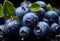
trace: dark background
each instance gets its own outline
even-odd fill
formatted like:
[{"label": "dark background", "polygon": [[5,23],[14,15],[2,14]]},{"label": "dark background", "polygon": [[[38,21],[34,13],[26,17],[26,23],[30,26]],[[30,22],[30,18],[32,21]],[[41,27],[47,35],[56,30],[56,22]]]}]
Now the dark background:
[{"label": "dark background", "polygon": [[[50,3],[51,5],[57,7],[55,8],[60,8],[60,0],[41,0],[44,1],[47,3]],[[14,7],[18,7],[22,1],[25,1],[23,0],[8,0],[10,1],[16,6]],[[36,0],[27,0],[33,2],[38,1]],[[0,0],[0,3],[3,3],[4,1],[5,0]]]}]

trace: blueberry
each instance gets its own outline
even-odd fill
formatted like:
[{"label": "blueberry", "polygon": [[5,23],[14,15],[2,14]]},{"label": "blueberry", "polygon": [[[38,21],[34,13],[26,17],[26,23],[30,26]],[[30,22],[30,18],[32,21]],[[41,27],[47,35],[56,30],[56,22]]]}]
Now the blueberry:
[{"label": "blueberry", "polygon": [[16,20],[11,20],[11,21],[5,24],[4,30],[3,30],[6,35],[8,36],[12,36],[16,35],[19,28],[20,22]]},{"label": "blueberry", "polygon": [[25,25],[30,27],[31,26],[35,26],[37,24],[38,18],[35,14],[35,13],[30,12],[30,13],[25,14],[23,18],[23,22]]},{"label": "blueberry", "polygon": [[37,38],[40,37],[44,37],[49,26],[46,22],[40,21],[42,22],[38,22],[38,23],[34,30],[33,29],[34,34]]},{"label": "blueberry", "polygon": [[29,12],[28,8],[24,7],[21,6],[21,7],[16,8],[16,16],[20,18],[21,18],[28,12]]},{"label": "blueberry", "polygon": [[49,35],[53,37],[57,34],[58,34],[59,29],[58,31],[59,27],[59,25],[57,23],[53,23],[53,25],[52,23],[49,29],[49,33],[51,33]]},{"label": "blueberry", "polygon": [[6,18],[5,23],[9,23],[11,20],[12,19],[7,19]]},{"label": "blueberry", "polygon": [[4,35],[3,31],[5,26],[5,23],[4,25],[0,25],[0,41],[2,41],[4,37],[3,35]]},{"label": "blueberry", "polygon": [[60,16],[59,18],[59,27],[60,25]]},{"label": "blueberry", "polygon": [[60,17],[60,10],[58,9],[54,10],[57,12]]},{"label": "blueberry", "polygon": [[27,3],[23,2],[19,5],[21,6],[26,7],[28,8],[31,7],[32,3],[31,5],[31,2],[27,1]]},{"label": "blueberry", "polygon": [[30,36],[30,28],[26,26],[24,26],[19,29],[19,34],[22,38],[23,41],[25,37],[26,38]]},{"label": "blueberry", "polygon": [[38,14],[35,14],[39,17],[39,21],[40,21],[44,18],[45,12],[45,11],[42,7],[38,12],[35,12]]},{"label": "blueberry", "polygon": [[56,32],[57,32],[57,31],[59,27],[60,26],[56,23],[52,23],[54,24],[51,24],[50,31],[54,32],[52,33]]},{"label": "blueberry", "polygon": [[48,19],[50,23],[54,23],[54,22],[58,23],[59,18],[58,20],[59,15],[55,12],[53,11],[49,11],[47,12],[46,13],[44,18]]},{"label": "blueberry", "polygon": [[45,11],[47,11],[47,7],[45,2],[43,1],[37,1],[36,3],[40,4],[41,5],[44,10],[45,8]]},{"label": "blueberry", "polygon": [[0,25],[0,41],[4,40],[3,39],[3,36],[4,32],[3,34],[4,25]]},{"label": "blueberry", "polygon": [[5,24],[4,25],[0,25],[0,29],[3,31],[4,30]]}]

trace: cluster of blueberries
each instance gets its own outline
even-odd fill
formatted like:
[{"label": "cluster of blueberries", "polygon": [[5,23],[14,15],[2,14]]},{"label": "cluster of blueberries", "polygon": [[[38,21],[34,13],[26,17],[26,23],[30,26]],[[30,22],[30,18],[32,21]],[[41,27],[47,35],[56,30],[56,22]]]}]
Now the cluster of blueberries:
[{"label": "cluster of blueberries", "polygon": [[[28,1],[27,4],[24,2],[21,3],[19,7],[16,8],[16,15],[20,20],[20,21],[16,19],[12,19],[14,20],[7,18],[3,19],[5,18],[0,18],[0,31],[3,31],[3,37],[15,37],[19,36],[20,38],[20,39],[24,40],[26,37],[26,39],[30,37],[34,37],[33,36],[37,38],[38,39],[42,37],[49,36],[51,37],[54,36],[60,32],[59,29],[60,31],[60,16],[59,18],[60,14],[60,11],[56,9],[55,11],[51,10],[48,10],[45,2],[41,1],[36,1],[36,3],[40,4],[42,7],[39,11],[35,12],[31,11],[29,8],[32,4],[32,3]],[[0,34],[1,36],[1,32]]]}]

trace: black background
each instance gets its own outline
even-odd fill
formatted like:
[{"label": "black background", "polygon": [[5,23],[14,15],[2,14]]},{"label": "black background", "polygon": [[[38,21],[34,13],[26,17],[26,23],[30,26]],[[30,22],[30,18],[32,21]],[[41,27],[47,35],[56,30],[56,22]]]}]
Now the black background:
[{"label": "black background", "polygon": [[[50,3],[51,5],[56,7],[59,8],[60,8],[60,0],[41,0],[44,1],[47,3]],[[14,7],[18,7],[22,1],[25,1],[23,0],[8,0],[10,1],[16,6]],[[33,2],[38,1],[36,0],[27,0]],[[3,3],[4,1],[5,0],[0,0],[0,3]]]}]

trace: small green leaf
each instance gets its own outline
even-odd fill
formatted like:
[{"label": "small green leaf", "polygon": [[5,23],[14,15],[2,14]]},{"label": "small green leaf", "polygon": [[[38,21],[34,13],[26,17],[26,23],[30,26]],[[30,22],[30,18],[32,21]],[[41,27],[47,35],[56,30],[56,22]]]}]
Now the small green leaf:
[{"label": "small green leaf", "polygon": [[3,17],[4,16],[3,11],[3,7],[1,3],[0,6],[0,17]]},{"label": "small green leaf", "polygon": [[8,1],[4,1],[3,8],[4,13],[6,17],[15,16],[15,9],[14,5],[10,2]]},{"label": "small green leaf", "polygon": [[41,6],[37,3],[35,1],[35,4],[34,2],[30,8],[32,11],[36,12],[40,10]]},{"label": "small green leaf", "polygon": [[9,0],[5,0],[3,1],[7,1]]},{"label": "small green leaf", "polygon": [[53,10],[53,9],[51,5],[52,4],[47,4],[47,9],[49,10]]},{"label": "small green leaf", "polygon": [[55,9],[57,8],[53,7],[53,11],[57,10]]}]

